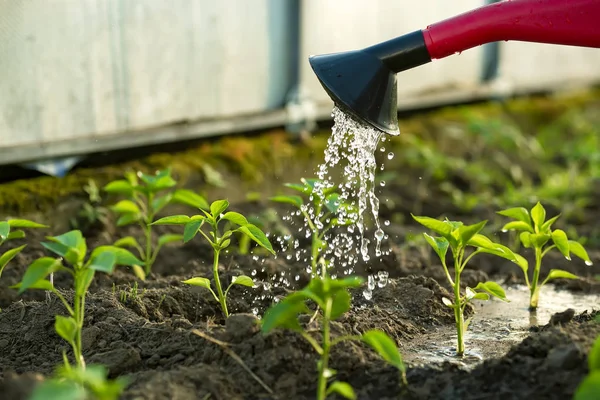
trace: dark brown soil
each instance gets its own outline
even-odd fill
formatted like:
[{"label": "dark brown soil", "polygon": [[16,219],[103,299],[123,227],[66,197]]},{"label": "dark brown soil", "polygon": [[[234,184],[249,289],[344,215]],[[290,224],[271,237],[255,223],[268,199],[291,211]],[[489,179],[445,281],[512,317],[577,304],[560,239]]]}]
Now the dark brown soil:
[{"label": "dark brown soil", "polygon": [[[87,363],[102,363],[109,367],[111,377],[126,376],[131,380],[123,399],[315,399],[317,355],[301,337],[293,333],[279,331],[264,337],[258,330],[256,320],[274,300],[309,281],[303,265],[282,257],[256,260],[251,256],[233,254],[225,255],[222,262],[224,285],[238,273],[252,274],[258,282],[257,288],[231,289],[229,307],[233,315],[225,322],[218,305],[206,291],[186,286],[180,282],[193,276],[211,276],[211,248],[195,241],[187,245],[166,247],[159,256],[151,276],[144,282],[136,281],[129,270],[121,268],[111,276],[97,274],[87,299],[84,338],[84,355]],[[429,360],[419,356],[444,345],[439,340],[444,337],[452,341],[454,321],[452,312],[440,302],[447,289],[440,265],[421,245],[408,246],[403,239],[407,231],[418,231],[413,225],[390,229],[391,254],[357,266],[357,273],[364,275],[387,271],[391,277],[385,286],[374,290],[372,299],[366,300],[360,289],[355,291],[352,311],[334,324],[334,335],[352,334],[374,328],[382,329],[396,340],[408,363],[408,387],[401,387],[397,371],[387,365],[365,346],[355,343],[345,343],[334,349],[331,362],[340,379],[352,384],[360,399],[569,399],[587,371],[586,356],[593,340],[600,332],[600,324],[593,321],[599,305],[590,303],[587,311],[579,310],[574,318],[558,326],[542,325],[523,330],[514,344],[501,347],[491,338],[477,341],[485,360],[458,360],[450,355]],[[67,346],[54,332],[54,315],[65,312],[60,303],[41,292],[27,292],[21,296],[9,287],[19,281],[29,263],[45,253],[39,243],[48,232],[29,232],[27,249],[11,263],[0,280],[0,391],[2,399],[25,399],[35,382],[52,373]],[[600,285],[591,278],[599,273],[600,253],[591,249],[589,253],[596,265],[589,267],[578,261],[567,262],[562,256],[549,255],[544,265],[544,271],[554,268],[566,269],[582,275],[584,280],[556,283],[561,289],[589,296],[600,293]],[[507,286],[524,282],[515,265],[490,257],[481,257],[463,274],[465,286],[491,279]],[[102,228],[88,233],[90,248],[129,234],[142,237],[136,227],[115,231]],[[272,284],[274,276],[294,276],[290,289]],[[70,281],[64,276],[55,276],[55,283],[68,297]],[[242,365],[210,338],[227,343],[227,349],[241,358]],[[468,309],[477,318],[485,318],[485,308]],[[179,232],[178,228],[158,227],[156,233]],[[257,205],[238,205],[237,210],[252,211]],[[264,386],[251,376],[248,369],[264,382]]]}]

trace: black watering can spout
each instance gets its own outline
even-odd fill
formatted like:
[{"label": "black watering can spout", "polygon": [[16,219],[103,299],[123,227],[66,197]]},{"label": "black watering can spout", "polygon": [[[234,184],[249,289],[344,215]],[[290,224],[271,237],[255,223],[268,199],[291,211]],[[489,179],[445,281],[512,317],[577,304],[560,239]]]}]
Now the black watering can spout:
[{"label": "black watering can spout", "polygon": [[486,43],[508,40],[600,48],[600,0],[506,0],[491,4],[437,23],[420,30],[359,50],[314,56],[309,57],[309,62],[322,85],[338,107],[364,122],[384,132],[394,135],[398,134],[396,73],[428,63],[433,59],[440,59]]}]

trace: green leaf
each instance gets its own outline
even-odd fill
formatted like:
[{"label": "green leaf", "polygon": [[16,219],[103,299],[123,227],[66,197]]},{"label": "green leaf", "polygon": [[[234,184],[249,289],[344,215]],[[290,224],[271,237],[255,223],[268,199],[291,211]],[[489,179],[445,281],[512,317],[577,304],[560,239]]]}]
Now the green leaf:
[{"label": "green leaf", "polygon": [[92,270],[104,272],[108,274],[112,274],[114,268],[117,261],[117,257],[115,253],[111,251],[101,251],[103,252],[98,252],[92,257],[90,259],[88,266]]},{"label": "green leaf", "polygon": [[541,232],[547,233],[546,232],[551,229],[552,224],[560,217],[560,214],[556,216],[549,219],[545,222],[544,223],[541,228]]},{"label": "green leaf", "polygon": [[59,315],[55,315],[55,329],[58,334],[65,340],[69,343],[73,344],[78,329],[77,326],[77,322],[71,317],[66,317]]},{"label": "green leaf", "polygon": [[304,314],[309,312],[309,310],[305,303],[306,298],[302,292],[295,292],[279,302],[270,307],[265,313],[261,321],[261,331],[266,334],[278,327],[298,332],[301,332],[302,330],[297,318],[300,313]]},{"label": "green leaf", "polygon": [[173,195],[171,193],[167,193],[166,195],[160,196],[155,197],[152,201],[152,208],[154,213],[157,213],[170,203]]},{"label": "green leaf", "polygon": [[350,310],[351,299],[351,295],[345,290],[341,290],[336,293],[333,297],[332,306],[330,313],[330,319],[334,321]]},{"label": "green leaf", "polygon": [[519,236],[520,241],[526,249],[527,248],[531,248],[532,246],[531,237],[531,233],[527,232],[522,232]]},{"label": "green leaf", "polygon": [[579,243],[575,241],[571,240],[569,240],[569,248],[570,252],[579,258],[585,261],[587,265],[592,265],[592,263],[584,247]]},{"label": "green leaf", "polygon": [[139,244],[135,238],[131,236],[127,236],[116,241],[113,245],[117,247],[135,247],[135,248],[139,247]]},{"label": "green leaf", "polygon": [[82,386],[71,380],[57,380],[53,379],[51,380],[47,380],[36,385],[31,395],[27,400],[80,400],[86,398],[86,391]]},{"label": "green leaf", "polygon": [[167,234],[160,236],[158,239],[158,246],[162,247],[163,246],[169,243],[178,242],[183,240],[184,236],[179,234]]},{"label": "green leaf", "polygon": [[566,234],[563,230],[557,229],[551,233],[553,242],[561,253],[569,260],[571,259],[569,249],[569,243],[568,238]]},{"label": "green leaf", "polygon": [[8,222],[6,221],[0,221],[0,241],[2,241],[6,240],[10,232],[10,226]]},{"label": "green leaf", "polygon": [[493,242],[488,238],[481,234],[477,234],[470,240],[468,244],[477,248],[482,252],[492,254],[509,260],[515,263],[522,269],[526,272],[528,269],[528,264],[527,260],[518,254],[515,253],[507,247],[503,245]]},{"label": "green leaf", "polygon": [[577,388],[575,395],[573,400],[598,400],[598,393],[600,393],[600,371],[596,370],[597,371],[591,371],[584,379]]},{"label": "green leaf", "polygon": [[269,251],[270,253],[275,254],[271,244],[265,234],[259,228],[252,224],[248,224],[237,229],[246,235],[262,247]]},{"label": "green leaf", "polygon": [[88,268],[79,273],[77,277],[75,285],[76,293],[79,296],[85,296],[85,295],[91,284],[95,274],[95,269]]},{"label": "green leaf", "polygon": [[490,295],[500,299],[506,302],[509,302],[506,296],[504,289],[497,283],[492,281],[482,283],[481,281],[474,289],[476,291],[482,291],[487,293]]},{"label": "green leaf", "polygon": [[419,223],[429,229],[430,229],[448,239],[449,239],[451,233],[454,227],[449,223],[445,221],[441,221],[428,217],[415,216],[412,214],[410,215]]},{"label": "green leaf", "polygon": [[445,263],[446,254],[449,246],[449,242],[445,238],[437,237],[433,237],[424,232],[425,241],[426,240],[434,250],[442,262]]},{"label": "green leaf", "polygon": [[289,183],[285,183],[284,186],[302,193],[305,194],[310,194],[312,191],[312,186],[305,184]]},{"label": "green leaf", "polygon": [[132,268],[134,275],[138,278],[143,281],[145,281],[146,277],[146,273],[144,269],[141,265],[133,265]]},{"label": "green leaf", "polygon": [[16,248],[11,249],[7,251],[0,256],[0,278],[1,276],[3,271],[7,264],[27,246],[28,245],[23,245]]},{"label": "green leaf", "polygon": [[90,259],[97,257],[101,253],[106,252],[110,252],[114,254],[116,258],[116,262],[115,265],[131,266],[132,267],[135,265],[142,265],[145,263],[139,259],[126,249],[120,247],[108,245],[106,246],[100,246],[94,249],[90,255]]},{"label": "green leaf", "polygon": [[279,196],[275,196],[268,199],[275,202],[291,204],[299,208],[303,205],[303,199],[299,196],[288,196],[283,195]]},{"label": "green leaf", "polygon": [[511,231],[524,231],[533,233],[533,230],[529,224],[521,221],[511,221],[503,226],[500,230],[504,232]]},{"label": "green leaf", "polygon": [[558,269],[551,269],[548,275],[542,284],[543,285],[547,282],[556,279],[573,279],[575,280],[580,278],[578,276],[566,271]]},{"label": "green leaf", "polygon": [[161,218],[151,223],[150,225],[184,225],[188,223],[191,219],[189,216],[185,215],[177,215],[173,216],[169,216]]},{"label": "green leaf", "polygon": [[238,225],[243,226],[247,225],[249,223],[245,217],[241,214],[236,212],[228,212],[223,215],[222,219],[228,220],[233,223]]},{"label": "green leaf", "polygon": [[220,248],[223,249],[227,248],[230,245],[231,241],[230,239],[225,239],[227,240],[223,240],[220,245]]},{"label": "green leaf", "polygon": [[[33,284],[29,285],[27,289],[38,289],[50,291],[54,291],[55,290],[52,284],[49,280],[47,280],[41,279],[43,280],[39,280]],[[16,284],[9,287],[12,289],[19,289],[22,287],[22,283],[20,282]]]},{"label": "green leaf", "polygon": [[531,226],[531,219],[529,213],[527,209],[523,207],[515,207],[496,212],[499,214],[525,223]]},{"label": "green leaf", "polygon": [[206,278],[200,277],[195,277],[181,282],[190,285],[199,287],[203,287],[211,290],[210,280]]},{"label": "green leaf", "polygon": [[16,239],[20,239],[25,238],[25,232],[21,230],[14,230],[9,233],[7,239],[9,240]]},{"label": "green leaf", "polygon": [[540,202],[537,202],[535,206],[531,209],[531,217],[534,223],[534,225],[539,228],[540,230],[543,225],[545,221],[546,216],[546,212],[544,208],[541,204]]},{"label": "green leaf", "polygon": [[252,278],[249,277],[244,275],[239,275],[241,276],[234,276],[232,279],[232,284],[240,285],[248,287],[254,287],[254,283],[252,279]]},{"label": "green leaf", "polygon": [[339,195],[338,193],[333,193],[329,195],[328,195],[325,200],[325,206],[330,212],[336,214],[340,206]]},{"label": "green leaf", "polygon": [[407,372],[404,364],[400,353],[393,339],[383,332],[379,330],[371,330],[363,333],[361,340],[371,347],[387,362],[403,373]]},{"label": "green leaf", "polygon": [[12,219],[7,221],[11,228],[48,228],[49,226],[42,224],[37,223],[29,220],[21,219]]},{"label": "green leaf", "polygon": [[57,259],[49,257],[43,257],[34,261],[27,269],[21,281],[18,293],[21,294],[37,282],[47,277],[51,273],[56,271],[62,266],[60,259]]},{"label": "green leaf", "polygon": [[340,381],[333,381],[329,386],[326,392],[326,396],[331,394],[336,393],[345,398],[350,400],[354,400],[357,398],[353,388],[349,383]]},{"label": "green leaf", "polygon": [[480,232],[486,224],[487,220],[471,225],[465,225],[458,227],[458,231],[460,238],[460,244],[466,245],[470,241],[472,237]]},{"label": "green leaf", "polygon": [[41,243],[44,247],[58,255],[62,256],[70,263],[74,265],[84,262],[87,250],[87,244],[80,230],[73,230],[61,235],[47,238],[51,242],[43,242]]},{"label": "green leaf", "polygon": [[132,224],[138,222],[142,218],[142,214],[135,214],[125,213],[127,214],[122,214],[118,219],[116,223],[117,226],[120,227]]},{"label": "green leaf", "polygon": [[229,207],[229,202],[226,200],[215,200],[210,206],[210,211],[213,218],[217,219],[220,215],[222,213]]},{"label": "green leaf", "polygon": [[193,239],[197,234],[204,221],[205,220],[193,220],[191,221],[185,225],[183,237],[184,243],[186,243]]},{"label": "green leaf", "polygon": [[118,180],[111,182],[102,189],[108,193],[122,194],[125,195],[129,195],[133,193],[134,188],[130,182],[126,180]]},{"label": "green leaf", "polygon": [[186,189],[179,189],[174,192],[171,201],[177,203],[187,205],[198,209],[205,210],[209,210],[209,205],[205,198],[198,194]]},{"label": "green leaf", "polygon": [[110,207],[112,211],[113,211],[120,214],[125,214],[129,213],[132,214],[136,214],[141,213],[141,211],[137,204],[130,200],[121,200],[116,204]]},{"label": "green leaf", "polygon": [[551,235],[538,233],[539,234],[530,234],[529,239],[534,248],[541,248],[551,239]]},{"label": "green leaf", "polygon": [[600,371],[600,334],[596,339],[592,347],[588,356],[588,366],[590,371]]}]

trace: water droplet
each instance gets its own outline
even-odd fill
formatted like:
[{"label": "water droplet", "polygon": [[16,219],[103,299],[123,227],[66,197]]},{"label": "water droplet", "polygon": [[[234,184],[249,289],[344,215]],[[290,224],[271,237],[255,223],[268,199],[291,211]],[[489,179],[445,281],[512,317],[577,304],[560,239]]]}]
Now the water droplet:
[{"label": "water droplet", "polygon": [[388,282],[389,274],[387,271],[379,271],[378,273],[378,277],[379,279],[377,284],[379,288],[382,288],[386,286]]},{"label": "water droplet", "polygon": [[383,181],[380,181],[380,186],[384,187],[386,185],[385,181],[381,180]]},{"label": "water droplet", "polygon": [[391,152],[389,154],[388,152],[387,158],[390,160],[394,158],[394,154],[395,153]]},{"label": "water droplet", "polygon": [[366,289],[363,290],[363,295],[366,300],[371,300],[372,298],[372,290]]},{"label": "water droplet", "polygon": [[371,291],[375,289],[375,279],[373,275],[369,275],[368,278],[367,284],[367,288]]},{"label": "water droplet", "polygon": [[383,230],[382,229],[378,229],[375,233],[375,238],[379,241],[381,241],[383,238],[385,234]]},{"label": "water droplet", "polygon": [[593,264],[593,262],[591,261],[585,261],[585,264],[588,266],[592,266]]},{"label": "water droplet", "polygon": [[385,220],[384,223],[385,226],[389,226],[390,225],[390,221],[389,220]]}]

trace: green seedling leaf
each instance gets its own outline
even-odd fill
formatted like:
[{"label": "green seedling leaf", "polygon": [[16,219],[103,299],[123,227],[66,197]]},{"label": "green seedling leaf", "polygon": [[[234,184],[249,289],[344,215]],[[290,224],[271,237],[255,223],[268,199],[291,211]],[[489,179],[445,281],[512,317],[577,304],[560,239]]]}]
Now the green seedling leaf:
[{"label": "green seedling leaf", "polygon": [[205,198],[198,194],[186,189],[177,189],[173,194],[171,202],[187,205],[198,209],[205,210],[209,210],[209,205]]},{"label": "green seedling leaf", "polygon": [[339,291],[333,297],[332,305],[330,313],[330,320],[336,320],[350,310],[351,299],[351,295],[345,290]]},{"label": "green seedling leaf", "polygon": [[403,373],[405,373],[406,369],[399,351],[393,339],[383,332],[379,330],[371,330],[363,333],[361,340],[371,347],[387,362]]},{"label": "green seedling leaf", "polygon": [[87,267],[92,270],[104,272],[108,274],[112,274],[114,268],[117,261],[117,257],[115,252],[109,251],[97,252],[93,257],[90,257],[90,261]]},{"label": "green seedling leaf", "polygon": [[232,284],[240,285],[248,287],[254,287],[254,283],[252,279],[252,278],[249,277],[244,275],[239,275],[241,276],[236,276],[232,278]]},{"label": "green seedling leaf", "polygon": [[191,219],[189,216],[185,215],[177,215],[173,216],[169,216],[161,218],[151,223],[150,225],[184,225],[188,223]]},{"label": "green seedling leaf", "polygon": [[309,312],[309,310],[305,303],[306,298],[302,292],[296,292],[286,297],[286,298],[272,306],[266,311],[261,322],[261,330],[263,334],[267,334],[274,329],[280,327],[301,333],[302,329],[297,318],[299,314],[305,314]]},{"label": "green seedling leaf", "polygon": [[499,214],[525,223],[531,226],[531,219],[527,209],[522,207],[511,208],[496,212]]},{"label": "green seedling leaf", "polygon": [[442,303],[447,306],[451,308],[455,308],[454,304],[453,303],[450,299],[446,297],[442,297]]},{"label": "green seedling leaf", "polygon": [[449,246],[449,242],[444,238],[437,237],[433,237],[427,234],[428,233],[423,233],[424,238],[430,245],[434,250],[442,262],[445,263],[446,254]]},{"label": "green seedling leaf", "polygon": [[479,233],[487,223],[487,220],[471,225],[465,225],[458,227],[459,241],[461,244],[466,245],[470,241],[472,237]]},{"label": "green seedling leaf", "polygon": [[115,265],[121,265],[133,267],[135,265],[142,265],[145,263],[136,257],[128,250],[120,247],[107,245],[108,246],[100,246],[94,249],[90,256],[90,260],[96,257],[100,254],[104,252],[109,252],[114,254],[116,258],[116,262]]},{"label": "green seedling leaf", "polygon": [[544,223],[541,228],[541,232],[547,233],[550,229],[553,224],[560,216],[560,214],[556,216],[551,218],[545,222]]},{"label": "green seedling leaf", "polygon": [[551,232],[552,241],[567,260],[571,259],[570,255],[568,238],[566,234],[563,230],[557,229]]},{"label": "green seedling leaf", "polygon": [[10,226],[8,222],[6,221],[0,221],[0,241],[3,241],[7,239],[10,232]]},{"label": "green seedling leaf", "polygon": [[161,247],[167,244],[175,242],[179,242],[183,240],[184,236],[179,234],[166,234],[161,236],[160,236],[158,240],[158,246]]},{"label": "green seedling leaf", "polygon": [[135,248],[139,247],[139,244],[135,238],[131,236],[127,236],[116,241],[113,245],[117,247],[123,247],[121,248],[130,247],[135,247]]},{"label": "green seedling leaf", "polygon": [[262,247],[269,251],[270,253],[275,254],[271,244],[268,239],[266,235],[256,226],[252,224],[248,224],[237,229],[245,234]]},{"label": "green seedling leaf", "polygon": [[1,276],[3,271],[7,264],[27,246],[23,245],[18,247],[7,251],[0,256],[0,278]]},{"label": "green seedling leaf", "polygon": [[116,204],[110,207],[112,211],[122,214],[136,214],[141,213],[141,211],[138,206],[137,204],[130,200],[121,200]]},{"label": "green seedling leaf", "polygon": [[231,241],[230,239],[227,239],[221,242],[223,243],[220,244],[220,248],[223,249],[227,248],[230,245]]},{"label": "green seedling leaf", "polygon": [[[37,289],[49,291],[53,291],[55,290],[52,284],[49,280],[41,279],[43,280],[39,280],[33,284],[29,285],[27,289]],[[10,288],[15,289],[19,289],[23,286],[21,282],[14,285],[10,286]]]},{"label": "green seedling leaf", "polygon": [[337,213],[340,207],[339,194],[335,193],[331,193],[333,194],[328,195],[325,200],[325,207],[332,213]]},{"label": "green seedling leaf", "polygon": [[569,240],[569,251],[576,256],[581,259],[585,261],[586,265],[591,266],[592,262],[589,257],[587,252],[583,246],[579,243],[575,241],[571,240]]},{"label": "green seedling leaf", "polygon": [[71,317],[66,317],[59,315],[55,315],[55,329],[58,334],[71,345],[73,343],[78,329],[77,326],[77,322]]},{"label": "green seedling leaf", "polygon": [[133,193],[134,187],[129,181],[125,180],[116,180],[106,185],[103,189],[108,193],[121,194],[125,195],[129,195]]},{"label": "green seedling leaf", "polygon": [[201,220],[193,220],[186,224],[184,228],[183,240],[185,244],[186,243],[193,239],[196,236],[204,221],[203,219]]},{"label": "green seedling leaf", "polygon": [[501,228],[502,232],[513,231],[524,231],[528,232],[533,233],[533,230],[530,225],[524,222],[520,221],[512,221],[506,224]]},{"label": "green seedling leaf", "polygon": [[326,392],[326,396],[334,393],[338,394],[343,397],[350,400],[354,400],[357,398],[355,393],[352,387],[349,383],[340,381],[333,381],[329,386]]},{"label": "green seedling leaf", "polygon": [[34,389],[29,400],[78,400],[86,398],[86,391],[82,386],[71,380],[53,380],[48,380],[38,384]]},{"label": "green seedling leaf", "polygon": [[195,277],[181,282],[183,283],[194,286],[206,288],[210,290],[211,290],[210,280],[206,278],[200,277]]},{"label": "green seedling leaf", "polygon": [[146,273],[144,269],[141,265],[133,265],[132,268],[134,275],[138,278],[143,281],[146,279]]},{"label": "green seedling leaf", "polygon": [[546,212],[544,208],[541,204],[540,202],[537,202],[535,206],[531,209],[531,217],[535,225],[539,229],[542,227],[545,221],[546,216]]},{"label": "green seedling leaf", "polygon": [[21,219],[12,219],[7,221],[10,227],[13,228],[48,228],[48,226],[46,225],[37,223],[29,220]]},{"label": "green seedling leaf", "polygon": [[300,192],[304,194],[310,194],[312,191],[312,187],[309,186],[304,184],[288,183],[286,183],[283,185],[289,188]]},{"label": "green seedling leaf", "polygon": [[575,280],[580,278],[579,277],[569,272],[563,270],[555,269],[551,269],[548,275],[542,284],[543,285],[547,282],[556,279],[571,279]]},{"label": "green seedling leaf", "polygon": [[547,234],[530,234],[529,239],[533,247],[540,248],[541,248],[551,239],[551,235]]},{"label": "green seedling leaf", "polygon": [[210,211],[213,218],[217,219],[229,206],[229,202],[226,200],[217,200],[211,204],[210,207]]},{"label": "green seedling leaf", "polygon": [[244,226],[248,224],[249,223],[245,217],[241,214],[236,212],[228,212],[224,214],[222,218],[240,226]]},{"label": "green seedling leaf", "polygon": [[280,196],[271,197],[270,200],[275,202],[291,204],[299,208],[303,205],[303,199],[299,196],[282,196],[284,195]]},{"label": "green seedling leaf", "polygon": [[529,232],[522,232],[519,236],[520,242],[522,243],[525,248],[531,248],[532,246],[531,237],[531,233]]},{"label": "green seedling leaf", "polygon": [[494,297],[506,302],[510,302],[506,297],[504,289],[497,283],[492,281],[482,283],[481,281],[474,289],[476,291],[481,291],[485,292]]},{"label": "green seedling leaf", "polygon": [[481,234],[477,234],[467,243],[470,245],[478,248],[478,251],[495,255],[509,260],[515,263],[522,269],[526,272],[528,269],[528,264],[527,260],[518,254],[514,253],[507,247],[503,245],[493,242],[488,238]]},{"label": "green seedling leaf", "polygon": [[444,238],[449,239],[453,228],[451,224],[446,221],[441,221],[429,217],[415,216],[412,213],[411,216],[419,223],[427,228],[432,230],[438,234],[442,235]]},{"label": "green seedling leaf", "polygon": [[20,284],[18,293],[21,294],[37,282],[45,278],[52,273],[59,269],[62,265],[61,260],[49,257],[43,257],[34,261],[27,269]]},{"label": "green seedling leaf", "polygon": [[598,393],[600,393],[600,371],[591,371],[589,375],[587,375],[577,388],[574,398],[574,400],[598,400]]},{"label": "green seedling leaf", "polygon": [[154,213],[158,213],[161,210],[171,202],[173,195],[170,193],[164,194],[166,195],[155,197],[152,201],[152,208],[154,212]]},{"label": "green seedling leaf", "polygon": [[466,287],[465,292],[466,296],[466,300],[469,301],[475,297],[476,296],[476,292],[473,291],[470,287]]},{"label": "green seedling leaf", "polygon": [[142,214],[135,214],[125,213],[127,214],[122,214],[118,219],[116,223],[116,225],[120,227],[130,225],[134,223],[137,223],[142,218]]},{"label": "green seedling leaf", "polygon": [[589,370],[592,371],[600,371],[600,336],[598,336],[595,341],[592,347],[588,356],[588,362]]},{"label": "green seedling leaf", "polygon": [[79,253],[75,249],[67,247],[60,243],[50,242],[41,242],[41,245],[52,252],[62,257],[70,263],[74,265],[78,263],[80,258]]},{"label": "green seedling leaf", "polygon": [[25,238],[25,232],[22,230],[12,230],[8,235],[7,239],[10,240],[17,239],[21,239]]},{"label": "green seedling leaf", "polygon": [[76,293],[80,296],[84,296],[88,289],[91,284],[95,274],[95,270],[90,268],[83,270],[78,276],[77,279],[78,279],[75,285]]}]

